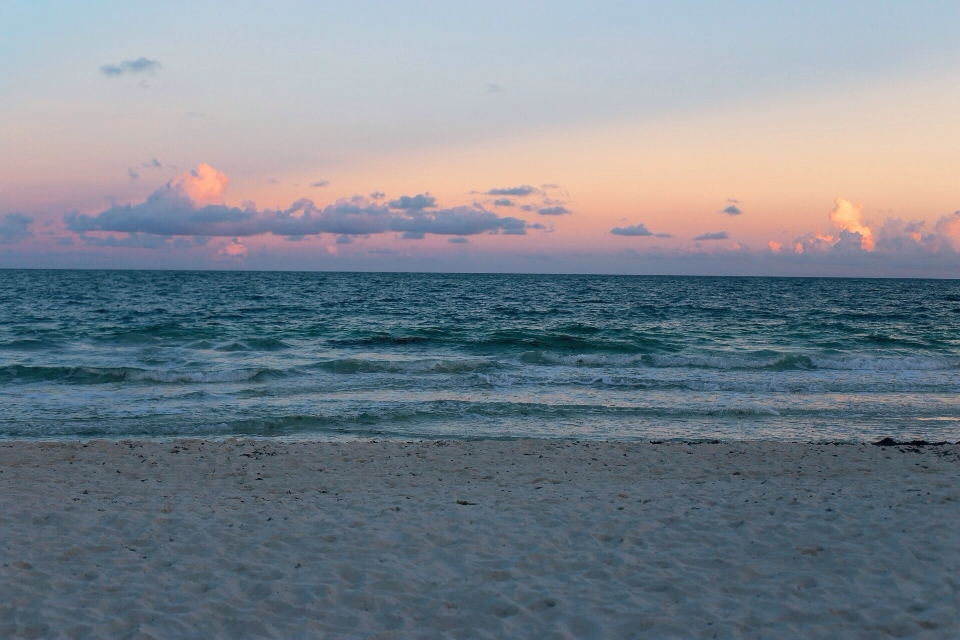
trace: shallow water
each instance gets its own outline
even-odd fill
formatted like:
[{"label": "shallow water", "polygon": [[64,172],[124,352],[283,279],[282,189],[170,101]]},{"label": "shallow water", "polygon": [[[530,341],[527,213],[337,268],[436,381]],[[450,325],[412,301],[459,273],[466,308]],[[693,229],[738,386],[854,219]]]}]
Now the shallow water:
[{"label": "shallow water", "polygon": [[576,437],[610,439],[716,438],[730,439],[864,440],[883,437],[960,440],[960,281],[590,276],[0,270],[0,438],[47,437],[226,435],[366,437]]}]

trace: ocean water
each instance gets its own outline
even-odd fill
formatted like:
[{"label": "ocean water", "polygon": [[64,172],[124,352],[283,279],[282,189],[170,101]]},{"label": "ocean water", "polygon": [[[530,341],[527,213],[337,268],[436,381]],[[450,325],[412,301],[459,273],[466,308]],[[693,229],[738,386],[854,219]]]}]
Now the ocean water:
[{"label": "ocean water", "polygon": [[0,438],[41,438],[250,435],[325,438],[440,438],[761,439],[864,441],[882,437],[960,440],[960,281],[592,276],[0,270]]}]

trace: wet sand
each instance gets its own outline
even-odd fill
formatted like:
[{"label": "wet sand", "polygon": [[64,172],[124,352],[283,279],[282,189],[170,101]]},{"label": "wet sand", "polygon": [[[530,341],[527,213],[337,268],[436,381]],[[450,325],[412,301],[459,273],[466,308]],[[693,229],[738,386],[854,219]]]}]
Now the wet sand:
[{"label": "wet sand", "polygon": [[0,442],[0,637],[330,637],[423,638],[834,637],[960,637],[960,446],[795,445],[786,443],[639,444],[532,441],[307,443],[258,440],[64,443]]}]

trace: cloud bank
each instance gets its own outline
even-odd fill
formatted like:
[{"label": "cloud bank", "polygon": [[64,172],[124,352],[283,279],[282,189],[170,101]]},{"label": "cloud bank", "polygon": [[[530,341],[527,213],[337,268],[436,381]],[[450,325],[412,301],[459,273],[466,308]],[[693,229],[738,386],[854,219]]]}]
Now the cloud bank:
[{"label": "cloud bank", "polygon": [[160,63],[155,60],[151,60],[144,57],[141,57],[135,60],[124,60],[117,64],[106,64],[101,66],[100,70],[102,74],[108,77],[115,77],[130,74],[142,74],[140,73],[152,74],[160,69]]},{"label": "cloud bank", "polygon": [[906,254],[917,255],[946,252],[960,253],[960,210],[943,216],[934,224],[932,232],[923,233],[926,222],[921,220],[906,222],[899,218],[888,218],[879,226],[863,219],[863,205],[852,203],[842,198],[837,198],[828,217],[836,233],[809,232],[788,243],[771,240],[768,244],[769,249],[775,253],[809,254]]},{"label": "cloud bank", "polygon": [[[224,173],[207,164],[177,176],[141,202],[114,205],[93,215],[71,212],[62,217],[66,230],[78,235],[57,238],[55,232],[31,233],[32,218],[18,213],[0,217],[0,244],[16,244],[27,238],[52,236],[51,242],[81,244],[90,247],[124,247],[134,249],[187,249],[207,245],[212,260],[266,259],[263,246],[247,253],[246,238],[271,234],[292,242],[331,233],[326,253],[336,257],[338,246],[352,244],[359,238],[389,233],[414,245],[429,235],[445,237],[450,245],[465,245],[463,255],[471,254],[469,237],[484,234],[524,235],[533,230],[554,231],[553,220],[535,223],[496,213],[519,211],[548,216],[569,214],[562,201],[545,198],[521,199],[540,190],[528,185],[490,189],[487,193],[510,193],[464,206],[444,207],[429,191],[388,199],[382,191],[340,199],[322,206],[305,197],[282,209],[258,208],[252,201],[230,207],[222,199],[231,181]],[[727,231],[706,232],[692,238],[706,245],[667,247],[637,243],[644,250],[625,248],[621,251],[683,261],[714,260],[735,264],[746,273],[750,263],[768,273],[772,264],[787,269],[828,269],[832,265],[848,273],[867,273],[901,264],[920,268],[955,269],[960,251],[960,210],[944,216],[929,225],[923,221],[888,218],[881,223],[865,220],[863,207],[839,197],[823,219],[829,232],[810,232],[790,241],[784,237],[769,241],[761,252],[739,243],[709,243],[731,239]],[[609,229],[610,235],[637,238],[673,238],[672,234],[652,232],[644,223],[629,224]],[[142,165],[158,169],[159,160]],[[597,255],[617,256],[602,248]],[[356,250],[343,252],[340,257],[357,254]]]},{"label": "cloud bank", "polygon": [[[93,216],[74,212],[65,214],[64,222],[68,230],[76,233],[113,232],[126,233],[133,237],[143,234],[168,238],[174,236],[223,237],[240,238],[265,234],[271,234],[297,240],[307,236],[327,233],[345,237],[396,232],[408,239],[420,239],[429,234],[463,237],[480,234],[525,235],[528,228],[543,228],[517,218],[500,216],[478,205],[439,208],[436,199],[428,194],[401,197],[383,204],[362,196],[341,199],[321,208],[308,199],[299,200],[286,209],[259,210],[251,204],[233,208],[217,201],[229,183],[227,176],[206,164],[201,164],[196,170],[176,177],[141,203],[116,205]],[[84,237],[97,237],[96,242],[122,242],[126,239],[109,241],[95,236]]]}]

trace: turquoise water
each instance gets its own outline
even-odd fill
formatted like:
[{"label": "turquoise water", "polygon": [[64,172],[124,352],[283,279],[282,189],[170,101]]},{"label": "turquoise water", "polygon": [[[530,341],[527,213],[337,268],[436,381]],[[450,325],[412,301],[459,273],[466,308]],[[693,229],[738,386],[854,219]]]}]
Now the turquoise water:
[{"label": "turquoise water", "polygon": [[870,440],[883,437],[960,440],[960,281],[587,276],[0,270],[0,437],[183,436],[234,435],[385,438],[560,437],[619,439],[747,439]]}]

